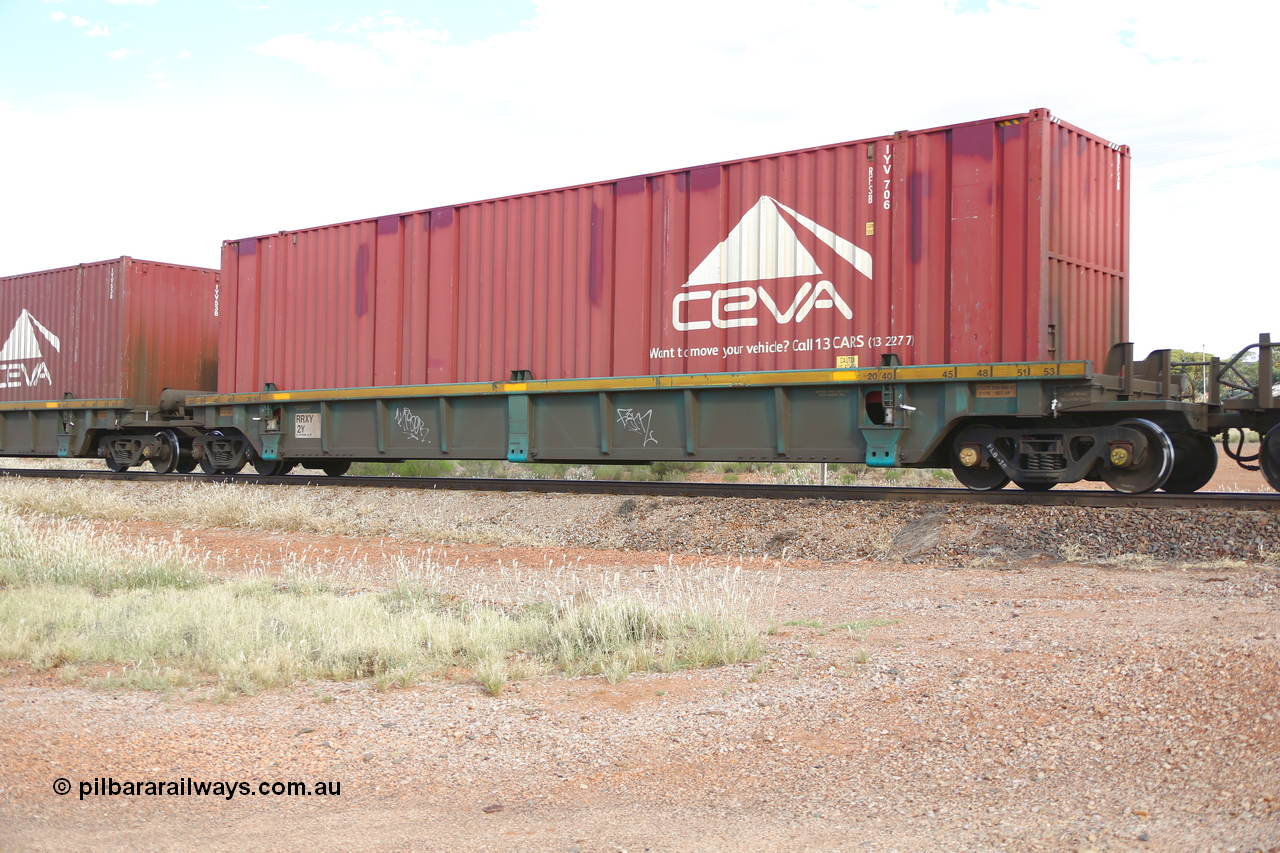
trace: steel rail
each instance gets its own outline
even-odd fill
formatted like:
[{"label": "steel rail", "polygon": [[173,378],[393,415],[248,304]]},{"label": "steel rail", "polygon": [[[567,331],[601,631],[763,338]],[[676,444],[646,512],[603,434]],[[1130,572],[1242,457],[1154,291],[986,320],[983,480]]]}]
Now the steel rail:
[{"label": "steel rail", "polygon": [[952,488],[719,483],[488,478],[438,478],[354,476],[328,477],[323,475],[291,474],[285,476],[174,474],[135,471],[121,472],[74,470],[0,469],[0,476],[35,478],[154,482],[183,482],[228,484],[390,488],[642,496],[765,498],[783,500],[918,501],[1105,508],[1216,509],[1280,512],[1280,494],[1200,492],[1187,495],[1156,493],[1133,495],[1110,491],[1056,489],[1043,492],[1023,491],[1015,487],[983,492]]}]

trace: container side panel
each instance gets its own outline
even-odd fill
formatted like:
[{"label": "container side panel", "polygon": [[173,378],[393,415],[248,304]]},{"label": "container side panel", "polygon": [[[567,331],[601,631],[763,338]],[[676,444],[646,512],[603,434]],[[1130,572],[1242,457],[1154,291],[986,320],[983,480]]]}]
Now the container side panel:
[{"label": "container side panel", "polygon": [[255,391],[268,381],[287,389],[507,379],[514,370],[530,371],[537,379],[831,367],[875,364],[888,353],[908,364],[1091,358],[1098,361],[1125,330],[1127,315],[1127,152],[1039,111],[797,151],[239,241],[240,253],[228,255],[225,287],[236,290],[236,352],[225,361],[224,390]]},{"label": "container side panel", "polygon": [[613,341],[618,337],[634,337],[634,332],[628,328],[632,323],[626,321],[619,323],[614,311],[614,303],[617,287],[612,260],[616,255],[615,229],[616,205],[614,184],[602,184],[593,187],[585,200],[590,204],[589,216],[590,242],[586,247],[585,292],[579,292],[578,301],[584,300],[589,314],[590,346],[578,370],[590,373],[600,366],[609,374],[616,375],[618,370],[613,361]]},{"label": "container side panel", "polygon": [[428,383],[442,383],[461,381],[461,375],[459,371],[461,338],[459,332],[460,302],[458,293],[460,227],[454,207],[429,211],[429,232],[430,254],[428,263],[427,298],[428,305],[427,348]]},{"label": "container side panel", "polygon": [[994,152],[998,159],[993,232],[995,259],[998,265],[1000,310],[999,319],[993,330],[993,357],[999,361],[1019,361],[1044,357],[1042,335],[1046,330],[1040,319],[1028,323],[1028,303],[1041,301],[1038,293],[1033,300],[1029,298],[1028,289],[1035,289],[1038,279],[1026,277],[1027,259],[1037,251],[1037,243],[1029,226],[1028,196],[1032,189],[1028,177],[1029,160],[1033,153],[1026,124],[1020,123],[996,128]]},{"label": "container side panel", "polygon": [[[401,351],[406,342],[402,334],[397,334],[406,305],[408,284],[412,280],[406,276],[404,231],[399,215],[379,219],[375,239],[377,261],[373,312],[373,344],[374,348],[373,385],[389,385],[402,384],[405,380],[401,372]],[[387,329],[387,334],[378,334],[376,329]]]},{"label": "container side panel", "polygon": [[[84,265],[76,270],[74,281],[66,281],[68,294],[74,293],[74,303],[63,308],[55,307],[65,299],[56,290],[49,292],[55,312],[65,311],[71,322],[66,335],[69,340],[71,363],[61,370],[58,379],[63,385],[58,396],[89,397],[91,388],[115,389],[119,380],[122,357],[123,333],[116,313],[122,304],[118,296],[123,283],[124,261]],[[24,380],[29,383],[40,371],[35,368],[29,375],[24,371]]]},{"label": "container side panel", "polygon": [[[942,363],[961,360],[970,342],[963,317],[958,322],[955,313],[969,314],[972,295],[962,290],[967,283],[966,270],[959,270],[959,286],[953,272],[956,253],[953,247],[952,164],[950,135],[944,133],[917,134],[886,144],[887,153],[876,158],[875,188],[877,202],[890,205],[893,248],[890,253],[892,266],[876,277],[870,309],[872,317],[892,317],[907,304],[916,306],[917,322],[901,331],[911,337],[912,345],[888,347],[882,351],[899,352],[905,363]],[[860,364],[874,364],[879,354],[872,345]],[[875,340],[886,333],[871,330],[867,336]]]},{"label": "container side panel", "polygon": [[237,341],[238,324],[225,318],[235,318],[238,290],[238,245],[234,242],[227,242],[222,245],[221,258],[221,281],[217,293],[215,314],[220,318],[218,337],[218,374],[217,389],[219,393],[229,393],[239,387],[241,366],[240,360],[244,355]]},{"label": "container side panel", "polygon": [[994,351],[1003,307],[999,289],[998,250],[994,225],[996,215],[995,200],[998,192],[994,144],[989,127],[971,125],[954,130],[952,142],[952,193],[951,214],[952,270],[951,293],[953,343],[961,353],[974,353],[973,361],[996,360]]},{"label": "container side panel", "polygon": [[651,237],[649,207],[651,198],[645,178],[634,178],[618,182],[615,186],[614,220],[612,237],[615,241],[610,272],[614,281],[612,327],[617,330],[609,356],[614,375],[641,375],[649,373],[650,346],[653,334],[648,307],[651,296],[649,254],[646,250]]},{"label": "container side panel", "polygon": [[220,274],[216,271],[143,261],[132,261],[125,264],[116,294],[117,305],[111,310],[119,319],[124,338],[118,349],[119,395],[143,405],[157,405],[161,390],[168,387],[196,390],[214,390],[217,384],[217,319],[214,315],[214,289],[219,286]]},{"label": "container side panel", "polygon": [[471,336],[471,359],[480,366],[486,379],[503,379],[506,374],[514,329],[520,321],[516,285],[504,275],[502,247],[509,236],[507,232],[508,219],[506,199],[482,206],[482,218],[475,222],[479,232],[466,243],[475,248],[474,260],[466,280],[469,313],[463,324]]},{"label": "container side panel", "polygon": [[[1029,343],[1022,357],[1060,360],[1062,356],[1059,335],[1060,312],[1052,303],[1051,270],[1047,249],[1053,219],[1047,212],[1051,181],[1051,138],[1053,126],[1049,121],[1029,121],[1015,126],[1026,138],[1025,172],[1020,178],[1025,181],[1025,192],[1010,194],[1010,202],[1019,206],[1006,212],[1009,217],[1006,227],[1011,234],[1016,229],[1022,229],[1026,245],[1019,269],[1009,269],[1012,274],[1022,276],[1020,288],[1023,298],[1022,325]],[[1005,341],[1010,341],[1013,335],[1006,329]]]},{"label": "container side panel", "polygon": [[688,292],[681,289],[685,274],[690,267],[686,250],[688,242],[688,218],[685,204],[687,172],[654,177],[649,183],[652,196],[650,219],[652,269],[656,282],[651,292],[650,317],[657,319],[656,354],[650,356],[648,372],[659,375],[688,372],[688,358],[684,351],[684,326],[709,322],[693,314],[701,305],[690,300]]},{"label": "container side panel", "polygon": [[485,307],[479,283],[484,281],[482,262],[483,242],[472,238],[471,234],[485,231],[491,205],[479,204],[460,208],[457,212],[460,233],[458,267],[458,303],[456,364],[469,366],[478,373],[491,374],[491,349],[500,346],[500,341],[480,341],[476,326]]},{"label": "container side panel", "polygon": [[502,274],[509,283],[508,299],[512,300],[509,325],[510,353],[507,361],[509,370],[529,370],[536,375],[545,368],[535,365],[543,351],[544,343],[532,319],[537,290],[534,281],[534,270],[531,264],[521,262],[523,258],[528,257],[533,248],[536,228],[536,211],[532,205],[511,204],[507,211],[510,232],[502,260]]},{"label": "container side panel", "polygon": [[263,318],[263,306],[259,305],[260,291],[260,271],[259,266],[267,240],[242,240],[237,245],[238,257],[236,266],[237,286],[233,313],[229,312],[223,322],[233,322],[235,329],[234,341],[239,353],[236,365],[236,381],[234,390],[261,390],[262,358],[260,322]]},{"label": "container side panel", "polygon": [[420,212],[404,217],[404,252],[403,263],[405,282],[402,313],[397,322],[388,321],[388,327],[395,329],[401,342],[399,357],[399,372],[405,384],[423,384],[427,382],[427,364],[428,358],[427,335],[429,327],[428,298],[429,255],[430,241],[429,213]]},{"label": "container side panel", "polygon": [[1110,344],[1127,339],[1128,289],[1128,153],[1065,124],[1055,124],[1051,131],[1048,180],[1050,187],[1047,214],[1051,223],[1046,254],[1053,271],[1048,275],[1048,300],[1055,318],[1061,359],[1093,359],[1097,365],[1104,363]]},{"label": "container side panel", "polygon": [[297,241],[292,248],[293,264],[281,286],[288,291],[287,314],[277,319],[290,341],[289,351],[297,353],[296,374],[287,377],[268,367],[266,374],[255,383],[255,391],[266,381],[274,382],[279,388],[306,387],[313,382],[324,383],[322,377],[330,375],[336,380],[341,377],[335,372],[337,363],[336,352],[341,346],[341,339],[326,337],[337,333],[329,324],[329,302],[334,296],[329,291],[331,271],[340,263],[341,234],[339,228],[313,230],[296,235]]}]

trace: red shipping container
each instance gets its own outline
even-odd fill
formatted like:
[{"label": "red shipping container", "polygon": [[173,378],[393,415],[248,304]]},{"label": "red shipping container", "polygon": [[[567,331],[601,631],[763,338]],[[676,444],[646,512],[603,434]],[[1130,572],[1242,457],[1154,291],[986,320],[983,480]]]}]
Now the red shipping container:
[{"label": "red shipping container", "polygon": [[529,370],[536,379],[866,366],[893,352],[906,364],[1104,359],[1110,345],[1127,338],[1129,151],[1056,119],[1045,109],[1028,113],[687,169],[225,242],[220,392],[258,391],[269,381],[283,390],[505,380],[513,370]]},{"label": "red shipping container", "polygon": [[137,405],[156,405],[163,387],[210,391],[216,387],[217,375],[219,271],[125,258],[0,278],[0,334],[7,333],[0,348],[0,402],[59,400],[68,394],[78,399],[133,399]]}]

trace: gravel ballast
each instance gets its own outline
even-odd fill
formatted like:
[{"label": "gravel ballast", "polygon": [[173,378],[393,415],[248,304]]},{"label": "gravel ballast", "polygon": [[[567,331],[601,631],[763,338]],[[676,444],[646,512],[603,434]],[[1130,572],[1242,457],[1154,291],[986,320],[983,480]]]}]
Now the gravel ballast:
[{"label": "gravel ballast", "polygon": [[[621,683],[549,676],[515,682],[493,697],[463,672],[380,693],[368,682],[305,684],[216,704],[200,686],[165,694],[90,689],[10,661],[0,682],[0,849],[9,850],[744,850],[1274,850],[1280,848],[1280,577],[1278,516],[1269,513],[456,494],[314,490],[269,493],[277,503],[307,500],[312,527],[281,534],[149,521],[148,536],[172,537],[267,566],[289,551],[323,555],[358,548],[376,577],[379,556],[427,546],[461,587],[481,582],[498,597],[518,598],[542,582],[652,591],[669,582],[707,581],[733,571],[752,596],[768,651],[760,660],[705,671],[633,675]],[[339,797],[77,796],[80,780],[340,781]],[[184,495],[109,483],[108,503],[177,506]],[[74,783],[62,797],[50,787],[59,776]]]}]

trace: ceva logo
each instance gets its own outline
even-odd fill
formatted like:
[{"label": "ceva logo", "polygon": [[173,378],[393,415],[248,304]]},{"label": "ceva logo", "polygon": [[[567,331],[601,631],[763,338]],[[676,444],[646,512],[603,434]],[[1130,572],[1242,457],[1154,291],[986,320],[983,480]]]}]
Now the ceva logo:
[{"label": "ceva logo", "polygon": [[21,313],[6,342],[0,350],[0,388],[33,386],[41,379],[52,385],[51,375],[44,360],[30,368],[26,362],[35,359],[43,359],[37,332],[56,350],[60,352],[60,340],[24,309]]},{"label": "ceva logo", "polygon": [[[759,317],[744,315],[761,303],[779,324],[804,321],[814,309],[838,310],[846,319],[853,319],[850,307],[827,279],[804,282],[790,304],[781,306],[763,285],[714,288],[719,285],[764,281],[795,277],[817,277],[824,274],[782,213],[787,214],[870,280],[872,276],[872,255],[771,197],[763,196],[737,223],[726,238],[693,270],[683,288],[708,288],[678,293],[672,301],[673,324],[677,330],[688,331],[711,328],[732,328],[758,325]],[[710,319],[694,319],[706,316],[706,309],[688,304],[710,300]]]}]

